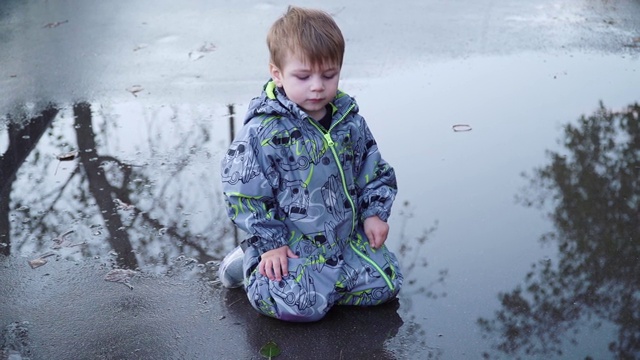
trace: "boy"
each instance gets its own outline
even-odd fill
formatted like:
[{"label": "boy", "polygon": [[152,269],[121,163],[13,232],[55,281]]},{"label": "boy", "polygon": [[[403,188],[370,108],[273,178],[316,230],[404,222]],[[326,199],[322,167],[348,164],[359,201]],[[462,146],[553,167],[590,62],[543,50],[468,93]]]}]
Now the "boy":
[{"label": "boy", "polygon": [[381,157],[374,139],[353,98],[337,89],[345,46],[340,29],[326,12],[289,6],[288,12],[275,22],[269,32],[267,42],[270,53],[270,79],[260,96],[252,100],[242,128],[222,161],[222,182],[229,215],[237,226],[253,236],[226,256],[220,265],[219,276],[225,287],[243,286],[252,305],[260,313],[286,321],[307,322],[320,320],[333,305],[376,305],[395,299],[403,280],[396,257],[384,246],[389,228],[386,222],[397,190],[394,170]]}]

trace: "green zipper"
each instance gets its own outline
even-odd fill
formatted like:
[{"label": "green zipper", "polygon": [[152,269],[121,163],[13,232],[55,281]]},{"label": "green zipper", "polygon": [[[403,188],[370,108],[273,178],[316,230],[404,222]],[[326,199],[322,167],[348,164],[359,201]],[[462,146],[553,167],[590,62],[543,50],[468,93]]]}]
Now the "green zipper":
[{"label": "green zipper", "polygon": [[393,284],[386,273],[379,267],[379,265],[370,258],[355,247],[351,241],[350,245],[353,250],[362,258],[366,261],[378,271],[378,272],[383,278],[392,292],[394,291],[394,286]]},{"label": "green zipper", "polygon": [[[347,116],[356,105],[352,104],[342,117],[332,124],[328,131],[320,127],[314,119],[307,118],[316,129],[321,132],[328,146],[332,153],[340,173],[344,192],[352,208],[352,228],[351,233],[354,233],[356,227],[357,211],[354,202],[349,193],[344,172],[339,160],[339,158],[334,147],[335,143],[331,137],[330,132],[332,128],[333,128]],[[377,270],[380,275],[382,276],[390,290],[394,291],[394,286],[390,279],[377,263],[370,258],[355,247],[351,241],[350,246],[356,253],[356,254],[362,258]]]},{"label": "green zipper", "polygon": [[339,160],[339,158],[334,147],[335,143],[332,139],[330,135],[330,130],[336,126],[339,123],[348,115],[355,106],[355,104],[351,104],[349,108],[341,118],[340,118],[330,127],[328,131],[320,127],[317,122],[312,119],[308,117],[307,118],[316,129],[321,132],[328,146],[332,153],[337,166],[339,170],[341,176],[341,180],[343,188],[345,195],[350,203],[352,210],[352,228],[351,233],[353,233],[356,227],[356,209],[355,204],[349,193],[344,172]]}]

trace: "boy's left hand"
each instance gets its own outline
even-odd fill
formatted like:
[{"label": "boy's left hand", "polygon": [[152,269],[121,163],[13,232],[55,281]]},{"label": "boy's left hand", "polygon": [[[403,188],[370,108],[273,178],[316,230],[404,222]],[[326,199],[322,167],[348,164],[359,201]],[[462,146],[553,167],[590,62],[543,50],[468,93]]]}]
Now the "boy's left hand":
[{"label": "boy's left hand", "polygon": [[373,216],[365,219],[364,222],[364,231],[369,241],[371,248],[376,249],[381,248],[385,241],[386,241],[389,230],[389,225],[377,216]]}]

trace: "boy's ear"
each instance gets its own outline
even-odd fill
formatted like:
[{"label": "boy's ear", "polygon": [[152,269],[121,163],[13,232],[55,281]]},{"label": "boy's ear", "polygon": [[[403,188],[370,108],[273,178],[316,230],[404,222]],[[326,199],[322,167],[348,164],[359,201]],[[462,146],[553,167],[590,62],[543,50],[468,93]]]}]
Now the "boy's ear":
[{"label": "boy's ear", "polygon": [[269,66],[269,70],[271,77],[276,85],[278,87],[282,87],[282,73],[279,68],[272,63],[270,63]]}]

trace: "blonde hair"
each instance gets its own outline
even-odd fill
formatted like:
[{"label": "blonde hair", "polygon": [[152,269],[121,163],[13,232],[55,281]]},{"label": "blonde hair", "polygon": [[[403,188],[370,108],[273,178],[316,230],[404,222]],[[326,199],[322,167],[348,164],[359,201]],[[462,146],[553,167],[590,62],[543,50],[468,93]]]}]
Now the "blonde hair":
[{"label": "blonde hair", "polygon": [[281,69],[286,56],[290,53],[313,67],[325,65],[342,67],[345,43],[341,30],[329,14],[320,10],[302,8],[290,5],[287,12],[272,25],[267,36],[267,43],[270,53],[270,61],[277,67]]}]

